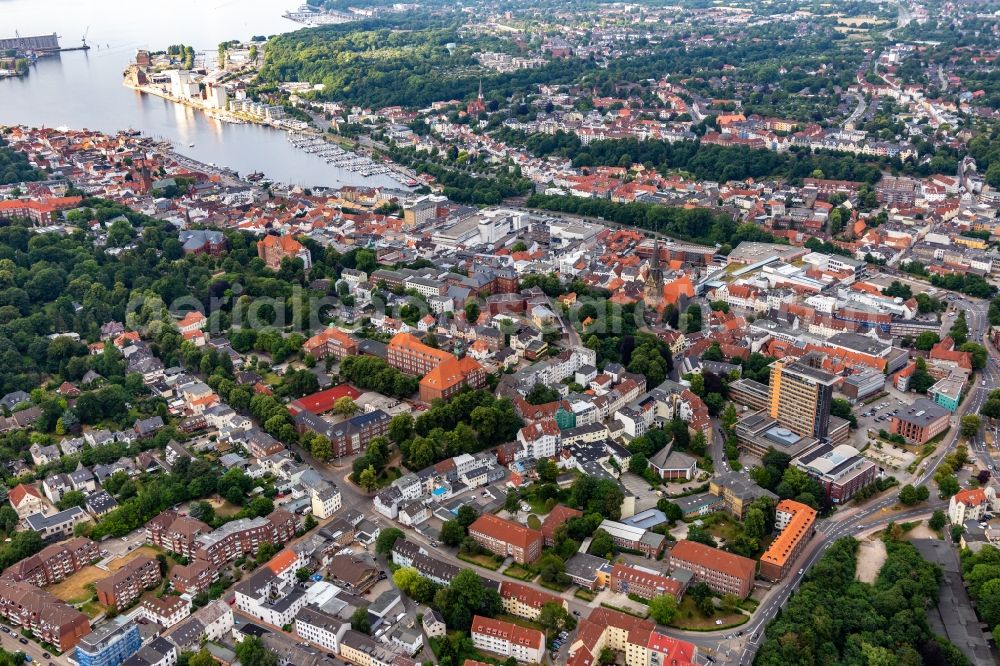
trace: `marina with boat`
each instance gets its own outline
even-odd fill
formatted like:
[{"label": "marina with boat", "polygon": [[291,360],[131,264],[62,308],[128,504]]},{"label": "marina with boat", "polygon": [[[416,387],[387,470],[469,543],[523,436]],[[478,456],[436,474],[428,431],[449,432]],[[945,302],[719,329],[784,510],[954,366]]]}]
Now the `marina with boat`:
[{"label": "marina with boat", "polygon": [[349,151],[314,134],[288,132],[288,139],[292,145],[306,152],[322,158],[328,163],[343,169],[351,171],[367,177],[372,176],[392,173],[393,171],[388,165],[377,163],[368,157]]}]

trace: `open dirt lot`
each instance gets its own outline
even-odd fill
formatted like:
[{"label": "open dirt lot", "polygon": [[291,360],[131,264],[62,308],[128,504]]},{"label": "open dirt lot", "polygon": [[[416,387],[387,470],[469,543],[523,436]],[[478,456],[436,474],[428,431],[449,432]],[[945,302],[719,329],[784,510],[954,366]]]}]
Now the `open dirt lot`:
[{"label": "open dirt lot", "polygon": [[111,575],[107,572],[94,566],[87,566],[72,575],[68,578],[47,588],[46,591],[71,604],[81,603],[91,598],[93,592],[86,586]]},{"label": "open dirt lot", "polygon": [[116,571],[132,560],[141,555],[145,555],[155,559],[159,551],[150,546],[143,546],[126,554],[120,558],[110,561],[107,565],[111,571]]},{"label": "open dirt lot", "polygon": [[885,544],[879,539],[861,541],[860,545],[856,570],[856,578],[862,582],[869,583],[874,583],[880,570],[887,558],[887,554]]},{"label": "open dirt lot", "polygon": [[906,533],[906,538],[911,540],[914,539],[924,539],[939,540],[940,538],[938,534],[923,522],[922,522],[910,530]]}]

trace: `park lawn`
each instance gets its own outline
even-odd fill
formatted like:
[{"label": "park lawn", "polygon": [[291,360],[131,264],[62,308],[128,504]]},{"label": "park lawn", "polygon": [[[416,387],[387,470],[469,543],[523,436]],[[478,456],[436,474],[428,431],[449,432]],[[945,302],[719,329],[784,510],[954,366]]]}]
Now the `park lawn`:
[{"label": "park lawn", "polygon": [[89,601],[81,606],[80,610],[92,620],[97,617],[106,612],[106,608],[97,602]]},{"label": "park lawn", "polygon": [[502,573],[506,576],[527,582],[533,580],[538,575],[537,572],[528,569],[517,563],[513,563]]},{"label": "park lawn", "polygon": [[534,629],[546,633],[542,625],[522,617],[508,614],[499,614],[497,619],[527,628]]},{"label": "park lawn", "polygon": [[[720,610],[710,617],[705,617],[697,607],[694,598],[689,594],[684,597],[679,605],[674,619],[669,626],[680,629],[699,630],[718,630],[743,624],[750,618],[739,611],[731,613],[724,613]],[[722,625],[716,625],[716,621],[722,619]]]},{"label": "park lawn", "polygon": [[79,604],[89,601],[94,593],[87,586],[110,575],[109,572],[92,565],[83,568],[62,581],[48,587],[47,592],[70,604]]},{"label": "park lawn", "polygon": [[544,588],[559,592],[564,592],[574,585],[572,582],[567,583],[563,585],[542,580],[539,580],[539,584]]},{"label": "park lawn", "polygon": [[502,563],[497,563],[493,556],[484,554],[476,555],[470,555],[459,553],[457,556],[460,560],[480,566],[494,571],[498,570]]},{"label": "park lawn", "polygon": [[724,540],[727,544],[735,540],[740,533],[740,526],[724,514],[716,513],[713,523],[705,528],[714,538]]},{"label": "park lawn", "polygon": [[579,599],[589,602],[592,601],[596,598],[597,594],[590,590],[581,587],[574,592],[574,596]]},{"label": "park lawn", "polygon": [[[157,555],[161,554],[163,551],[156,548],[150,545],[144,545],[134,550],[127,553],[121,557],[111,561],[107,565],[110,570],[115,571],[121,568],[130,561],[142,555],[148,556],[156,559]],[[169,567],[171,563],[171,559],[167,558]]]}]

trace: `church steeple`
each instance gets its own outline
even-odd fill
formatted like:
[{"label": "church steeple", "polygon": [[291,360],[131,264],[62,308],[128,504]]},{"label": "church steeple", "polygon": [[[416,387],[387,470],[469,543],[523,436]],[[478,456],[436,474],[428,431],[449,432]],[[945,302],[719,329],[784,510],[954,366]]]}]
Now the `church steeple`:
[{"label": "church steeple", "polygon": [[655,308],[659,305],[663,295],[663,272],[660,266],[660,254],[658,238],[654,238],[653,253],[650,262],[650,269],[644,287],[644,301],[647,306]]}]

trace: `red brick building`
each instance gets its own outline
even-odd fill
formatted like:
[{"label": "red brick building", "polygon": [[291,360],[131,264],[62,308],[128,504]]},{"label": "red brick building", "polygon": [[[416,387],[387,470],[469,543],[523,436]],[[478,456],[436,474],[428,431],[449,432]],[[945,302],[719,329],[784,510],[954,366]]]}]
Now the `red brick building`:
[{"label": "red brick building", "polygon": [[140,556],[128,562],[109,577],[96,581],[95,586],[99,603],[119,611],[123,609],[140,597],[145,590],[159,584],[162,579],[158,560],[148,556]]},{"label": "red brick building", "polygon": [[195,560],[187,565],[177,565],[170,571],[170,585],[178,592],[182,594],[188,593],[194,595],[206,590],[218,577],[218,571],[212,563],[202,560]]},{"label": "red brick building", "polygon": [[425,345],[413,335],[408,333],[399,333],[392,338],[387,347],[387,361],[389,365],[408,374],[417,376],[426,374],[446,361],[456,358],[448,352]]},{"label": "red brick building", "polygon": [[152,544],[189,558],[194,556],[196,538],[201,535],[211,533],[211,527],[201,521],[188,517],[179,515],[176,511],[166,510],[147,523],[147,541]]},{"label": "red brick building", "polygon": [[748,596],[753,589],[756,566],[755,560],[733,554],[692,541],[680,540],[669,552],[669,564],[671,572],[680,569],[690,572],[696,582],[704,582],[712,589],[720,594],[733,594],[742,599]]},{"label": "red brick building", "polygon": [[559,504],[555,506],[542,523],[540,529],[543,535],[545,547],[551,547],[555,545],[554,540],[556,529],[572,518],[584,515],[582,511]]},{"label": "red brick building", "polygon": [[77,537],[64,542],[50,545],[39,552],[12,565],[3,572],[3,579],[28,582],[39,587],[43,587],[63,580],[100,557],[100,550],[95,542],[85,537]]},{"label": "red brick building", "polygon": [[91,632],[89,621],[86,615],[57,598],[28,583],[0,579],[0,616],[4,617],[11,625],[18,626],[31,631],[39,640],[52,645],[62,652],[66,652],[77,644],[79,640]]},{"label": "red brick building", "polygon": [[488,550],[503,557],[512,556],[515,561],[521,564],[531,563],[540,557],[544,540],[541,531],[531,529],[517,523],[503,519],[491,514],[483,514],[469,528],[469,534],[475,541]]},{"label": "red brick building", "polygon": [[359,347],[357,341],[345,333],[334,327],[329,327],[305,341],[303,345],[303,350],[317,359],[321,359],[331,356],[338,359],[351,355],[357,355]]},{"label": "red brick building", "polygon": [[282,544],[294,538],[298,522],[293,515],[281,509],[277,509],[267,516],[249,519],[245,518],[229,522],[209,534],[199,536],[196,541],[195,557],[212,563],[217,567],[246,555],[256,553],[260,545],[264,543]]},{"label": "red brick building", "polygon": [[460,391],[466,386],[476,389],[483,388],[486,384],[486,371],[479,363],[467,355],[460,359],[452,357],[446,360],[425,374],[419,383],[419,394],[421,402],[430,403],[436,399],[447,399]]},{"label": "red brick building", "polygon": [[59,215],[62,211],[74,208],[82,201],[82,197],[78,196],[67,197],[49,198],[37,201],[18,199],[0,202],[0,219],[17,218],[26,218],[36,225],[42,226],[50,224],[58,220]]},{"label": "red brick building", "polygon": [[778,537],[773,541],[760,559],[760,576],[775,582],[781,580],[793,566],[795,561],[813,534],[817,511],[806,505],[792,500],[784,499],[776,506],[776,529],[780,530]]},{"label": "red brick building", "polygon": [[312,265],[310,251],[291,236],[286,235],[282,236],[267,235],[257,243],[258,256],[263,260],[268,268],[275,271],[279,269],[284,259],[301,259],[306,270],[310,269]]},{"label": "red brick building", "polygon": [[614,591],[625,594],[635,594],[645,599],[651,599],[657,596],[669,595],[679,602],[684,592],[684,585],[679,581],[660,574],[621,563],[617,563],[612,567],[610,588]]}]

